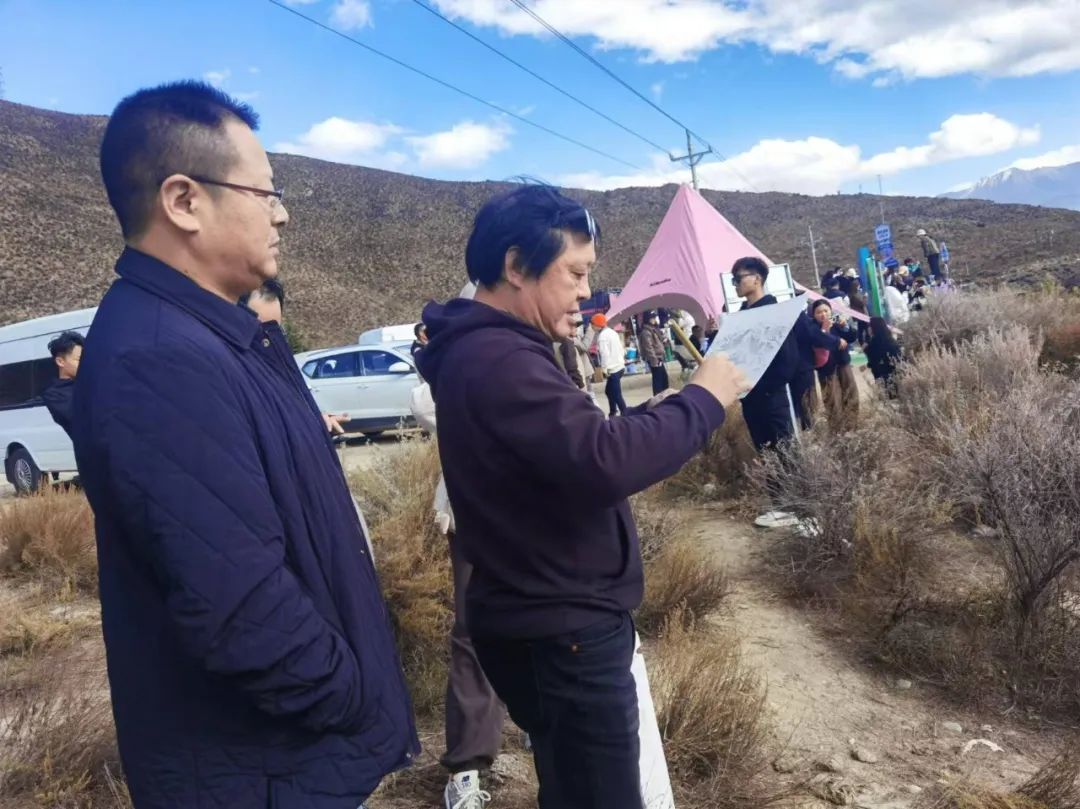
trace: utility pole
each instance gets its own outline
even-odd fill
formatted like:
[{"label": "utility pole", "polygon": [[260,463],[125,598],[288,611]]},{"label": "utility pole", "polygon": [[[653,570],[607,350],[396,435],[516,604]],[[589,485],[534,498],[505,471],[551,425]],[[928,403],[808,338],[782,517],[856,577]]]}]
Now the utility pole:
[{"label": "utility pole", "polygon": [[818,270],[818,246],[815,245],[813,239],[813,229],[808,222],[807,225],[807,231],[810,235],[810,256],[813,260],[813,277],[820,290],[821,287],[821,274]]},{"label": "utility pole", "polygon": [[710,145],[705,151],[694,152],[692,144],[690,131],[686,129],[687,149],[687,155],[675,155],[669,154],[669,159],[673,162],[687,162],[690,168],[693,188],[698,190],[698,183],[696,169],[697,164],[707,155],[713,151]]},{"label": "utility pole", "polygon": [[881,223],[885,225],[885,219],[883,203],[882,176],[879,173],[877,176],[879,188],[879,204],[881,219]]}]

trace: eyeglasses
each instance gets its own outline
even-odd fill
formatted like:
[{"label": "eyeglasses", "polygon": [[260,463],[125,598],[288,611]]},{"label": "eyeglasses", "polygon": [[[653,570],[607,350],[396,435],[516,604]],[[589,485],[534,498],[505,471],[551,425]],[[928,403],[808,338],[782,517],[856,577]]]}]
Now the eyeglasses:
[{"label": "eyeglasses", "polygon": [[757,274],[755,273],[741,273],[733,276],[734,280],[736,284],[741,283],[743,280]]},{"label": "eyeglasses", "polygon": [[201,183],[219,186],[233,190],[249,192],[270,199],[270,206],[272,210],[279,206],[282,202],[284,193],[284,189],[267,189],[248,186],[210,179],[205,177],[194,175],[188,175],[194,180]]}]

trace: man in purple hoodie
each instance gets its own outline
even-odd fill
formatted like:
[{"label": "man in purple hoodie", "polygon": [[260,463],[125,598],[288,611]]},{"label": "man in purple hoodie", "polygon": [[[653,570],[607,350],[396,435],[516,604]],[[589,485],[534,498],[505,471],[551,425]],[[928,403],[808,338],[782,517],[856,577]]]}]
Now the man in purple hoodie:
[{"label": "man in purple hoodie", "polygon": [[515,722],[531,736],[542,809],[640,809],[638,709],[631,667],[635,634],[630,613],[642,600],[643,582],[639,543],[627,497],[673,474],[704,446],[746,384],[744,377],[725,356],[707,358],[683,391],[609,421],[558,367],[549,346],[573,333],[581,319],[580,304],[590,297],[589,275],[595,263],[600,229],[586,208],[549,187],[529,184],[494,197],[478,212],[465,256],[469,278],[479,285],[475,299],[428,305],[423,316],[431,340],[417,362],[435,397],[440,452],[461,551],[474,570],[466,595],[466,621],[482,667]]}]

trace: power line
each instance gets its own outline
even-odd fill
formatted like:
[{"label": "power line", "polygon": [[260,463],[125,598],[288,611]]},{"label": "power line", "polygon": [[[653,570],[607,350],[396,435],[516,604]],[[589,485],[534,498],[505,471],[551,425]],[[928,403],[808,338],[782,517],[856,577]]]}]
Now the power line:
[{"label": "power line", "polygon": [[550,32],[636,96],[681,128],[688,132],[707,147],[712,148],[707,140],[670,114],[579,46],[571,39],[541,17],[522,0],[511,0],[512,3],[531,17]]},{"label": "power line", "polygon": [[551,33],[640,99],[695,138],[706,147],[705,151],[696,153],[688,146],[687,156],[677,158],[669,154],[673,161],[685,161],[689,163],[696,188],[695,166],[709,153],[714,153],[724,161],[724,165],[753,191],[758,190],[748,178],[732,165],[730,159],[714,148],[710,142],[673,116],[622,78],[539,15],[522,0],[511,0],[512,3],[527,14]]},{"label": "power line", "polygon": [[515,119],[555,137],[635,170],[642,170],[639,166],[612,155],[534,121],[443,80],[331,27],[288,6],[279,0],[266,0],[271,4],[300,18],[322,29],[338,36],[380,57],[474,101]]},{"label": "power line", "polygon": [[489,50],[551,88],[607,121],[652,147],[667,154],[669,150],[616,120],[542,76],[482,39],[429,5],[423,0],[413,0],[414,3],[445,22]]}]

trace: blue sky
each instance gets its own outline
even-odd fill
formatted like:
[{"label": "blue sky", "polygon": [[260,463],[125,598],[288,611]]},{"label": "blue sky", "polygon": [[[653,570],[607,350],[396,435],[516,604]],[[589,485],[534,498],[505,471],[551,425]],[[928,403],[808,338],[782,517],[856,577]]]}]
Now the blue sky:
[{"label": "blue sky", "polygon": [[[1075,0],[906,0],[528,0],[528,5],[661,107],[705,137],[718,153],[700,166],[704,187],[827,193],[876,190],[880,172],[886,193],[936,194],[1012,165],[1028,168],[1080,160],[1080,3]],[[262,118],[261,135],[266,147],[444,179],[502,179],[523,174],[596,189],[685,179],[689,175],[660,152],[606,122],[495,56],[410,0],[286,0],[292,8],[527,118],[613,155],[636,169],[572,146],[400,69],[264,0],[0,0],[0,62],[7,100],[77,113],[106,113],[126,92],[177,78],[204,77],[252,103]],[[685,148],[684,131],[543,30],[510,0],[425,0],[479,37],[670,151]]]}]

